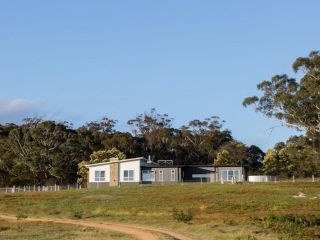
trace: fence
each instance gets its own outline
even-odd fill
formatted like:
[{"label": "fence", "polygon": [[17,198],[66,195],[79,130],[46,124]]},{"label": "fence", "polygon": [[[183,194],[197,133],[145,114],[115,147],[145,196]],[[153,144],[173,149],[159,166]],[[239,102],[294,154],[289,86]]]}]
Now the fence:
[{"label": "fence", "polygon": [[73,185],[61,185],[43,186],[39,186],[35,185],[29,186],[31,185],[25,186],[14,186],[10,187],[0,188],[0,192],[8,193],[25,192],[48,192],[66,190],[73,190],[71,189],[77,190],[81,190],[83,187],[81,185],[75,184],[71,184]]},{"label": "fence", "polygon": [[[51,192],[65,190],[80,190],[86,187],[77,184],[72,184],[68,185],[61,185],[43,186],[31,185],[25,186],[14,186],[10,187],[0,188],[0,193],[35,192]],[[221,181],[211,182],[210,179],[203,178],[195,180],[184,180],[177,182],[165,182],[143,183],[139,183],[140,186],[152,184],[153,185],[167,185],[178,184],[182,185],[187,184],[197,184],[201,185],[206,184],[206,185],[211,184],[234,184],[239,183],[235,179],[231,179],[231,181]],[[309,178],[297,178],[296,179],[294,175],[292,178],[282,178],[276,177],[273,181],[263,182],[257,182],[241,181],[239,182],[245,184],[274,183],[284,183],[315,182],[320,182],[320,178],[313,176]],[[119,187],[122,185],[120,183]],[[96,186],[92,188],[97,188]]]}]

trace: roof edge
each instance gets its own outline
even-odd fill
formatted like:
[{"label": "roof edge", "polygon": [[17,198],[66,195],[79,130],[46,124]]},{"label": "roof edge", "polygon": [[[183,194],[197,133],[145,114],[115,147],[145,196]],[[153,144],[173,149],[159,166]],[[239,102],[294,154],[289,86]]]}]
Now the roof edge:
[{"label": "roof edge", "polygon": [[[90,167],[99,166],[108,165],[115,162],[116,161],[111,162],[109,161],[107,162],[95,163],[84,165],[88,168]],[[117,161],[120,162],[127,162],[132,161],[143,160],[147,160],[146,158],[142,157],[138,157],[136,158],[132,158],[120,160]]]}]

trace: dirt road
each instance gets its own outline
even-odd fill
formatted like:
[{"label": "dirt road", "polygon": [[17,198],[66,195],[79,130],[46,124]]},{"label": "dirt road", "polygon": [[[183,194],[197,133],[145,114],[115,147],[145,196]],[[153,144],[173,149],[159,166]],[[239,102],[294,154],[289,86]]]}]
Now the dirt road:
[{"label": "dirt road", "polygon": [[[36,218],[28,217],[23,221],[38,222],[47,222],[67,224],[83,226],[87,227],[98,228],[118,232],[132,236],[140,240],[159,240],[159,236],[155,233],[166,235],[176,240],[192,240],[192,239],[183,235],[173,232],[166,230],[152,228],[132,225],[112,223],[106,222],[101,222],[101,223],[84,220],[63,219],[53,218]],[[8,215],[0,215],[0,218],[12,220],[17,220],[16,216]]]}]

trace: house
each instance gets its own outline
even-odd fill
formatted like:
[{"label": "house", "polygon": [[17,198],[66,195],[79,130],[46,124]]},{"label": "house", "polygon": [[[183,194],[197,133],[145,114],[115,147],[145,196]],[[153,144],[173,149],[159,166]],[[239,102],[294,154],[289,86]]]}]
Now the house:
[{"label": "house", "polygon": [[246,174],[245,167],[216,166],[214,165],[174,165],[172,160],[158,160],[156,163],[142,157],[137,158],[125,159],[124,160],[112,159],[108,162],[85,165],[89,169],[88,180],[88,188],[96,187],[119,186],[117,185],[132,184],[155,183],[168,183],[191,182],[240,182],[246,180]]}]

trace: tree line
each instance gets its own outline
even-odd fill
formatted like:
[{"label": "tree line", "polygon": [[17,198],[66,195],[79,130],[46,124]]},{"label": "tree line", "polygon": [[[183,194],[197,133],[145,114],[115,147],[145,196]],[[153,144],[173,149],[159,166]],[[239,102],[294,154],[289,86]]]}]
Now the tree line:
[{"label": "tree line", "polygon": [[261,164],[264,154],[262,150],[256,146],[247,146],[233,138],[230,131],[223,128],[223,122],[215,116],[202,120],[192,120],[187,124],[178,128],[173,127],[173,119],[166,114],[160,114],[154,108],[129,120],[128,123],[133,133],[117,131],[115,127],[117,121],[106,117],[99,121],[87,123],[81,127],[75,128],[69,122],[58,122],[50,120],[44,120],[37,118],[26,118],[21,125],[11,124],[0,125],[0,185],[37,184],[48,184],[52,183],[67,184],[75,183],[82,171],[78,167],[80,163],[86,162],[100,154],[105,154],[103,150],[117,153],[129,158],[142,156],[146,157],[150,156],[152,160],[172,159],[176,165],[197,164],[248,165],[251,172],[258,172],[261,168]]}]

